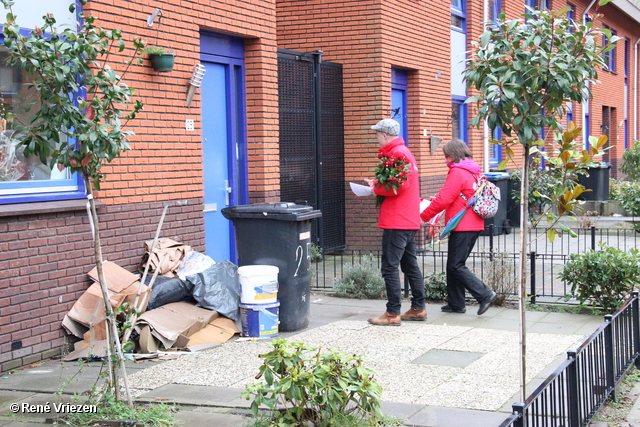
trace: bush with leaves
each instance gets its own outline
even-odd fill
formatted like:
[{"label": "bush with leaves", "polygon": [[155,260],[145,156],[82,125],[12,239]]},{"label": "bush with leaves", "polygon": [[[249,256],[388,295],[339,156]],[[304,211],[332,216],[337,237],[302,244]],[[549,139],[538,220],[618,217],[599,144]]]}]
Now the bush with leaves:
[{"label": "bush with leaves", "polygon": [[640,141],[634,141],[633,147],[629,149],[624,152],[622,157],[623,161],[619,168],[621,172],[627,175],[627,180],[640,180]]},{"label": "bush with leaves", "polygon": [[345,266],[343,276],[334,279],[334,290],[336,296],[344,298],[369,299],[380,299],[385,298],[386,292],[385,284],[378,265],[377,260],[373,255],[365,255],[359,260]]},{"label": "bush with leaves", "polygon": [[623,304],[640,281],[640,251],[632,248],[628,253],[600,242],[600,250],[589,250],[580,254],[570,254],[570,261],[566,263],[559,277],[571,285],[571,293],[568,297],[575,296],[581,304],[588,302],[594,306],[602,307],[608,313],[613,313]]},{"label": "bush with leaves", "polygon": [[440,301],[447,299],[447,292],[446,273],[442,272],[438,273],[430,273],[424,276],[425,288],[425,296],[430,299]]},{"label": "bush with leaves", "polygon": [[252,395],[251,412],[257,417],[262,404],[272,410],[268,426],[307,427],[310,421],[314,425],[327,427],[344,424],[344,419],[357,420],[371,420],[373,426],[383,416],[380,408],[381,388],[374,379],[374,371],[364,366],[362,357],[343,354],[332,351],[325,353],[298,342],[290,343],[283,339],[276,339],[271,342],[271,351],[260,356],[264,361],[256,378],[265,380],[247,385],[243,397],[250,401]]}]

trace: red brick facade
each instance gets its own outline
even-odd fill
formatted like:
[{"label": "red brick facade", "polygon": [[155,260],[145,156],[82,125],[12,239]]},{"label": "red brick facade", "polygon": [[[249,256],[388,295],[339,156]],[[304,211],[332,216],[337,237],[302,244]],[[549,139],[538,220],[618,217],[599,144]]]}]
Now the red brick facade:
[{"label": "red brick facade", "polygon": [[[195,250],[204,251],[202,136],[201,130],[202,100],[198,91],[190,108],[185,104],[185,91],[195,64],[200,60],[200,33],[206,31],[244,38],[246,81],[246,116],[249,202],[279,201],[277,47],[306,52],[324,50],[323,59],[343,64],[347,248],[377,250],[381,241],[372,200],[353,197],[346,184],[370,176],[378,146],[369,126],[390,115],[391,67],[407,70],[408,83],[409,146],[418,160],[423,196],[433,195],[443,182],[446,170],[439,148],[432,154],[431,135],[447,140],[451,135],[451,3],[408,0],[321,1],[265,0],[240,1],[188,0],[176,4],[118,0],[90,2],[84,10],[96,16],[99,26],[120,28],[130,41],[135,35],[176,52],[176,66],[171,73],[154,73],[146,62],[132,67],[127,79],[146,108],[129,126],[136,134],[131,141],[131,150],[104,169],[107,178],[97,195],[105,257],[134,272],[143,251],[143,242],[152,239],[165,203],[170,206],[163,228],[163,235],[191,245]],[[89,284],[86,274],[93,266],[93,249],[84,201],[0,205],[0,372],[59,353],[65,339],[59,322]],[[594,87],[590,115],[592,135],[599,135],[603,111],[611,111],[612,163],[616,165],[623,152],[621,120],[627,107],[630,142],[637,122],[633,109],[634,79],[638,64],[630,63],[626,105],[624,97],[624,44],[618,45],[615,72],[600,71],[600,83]],[[630,41],[630,61],[635,41],[640,37],[640,25],[611,4],[602,8],[604,22]],[[468,0],[466,14],[469,43],[482,32],[483,2]],[[468,141],[477,159],[483,158],[482,130],[470,130]],[[502,0],[508,18],[517,18],[524,10],[523,0]],[[161,21],[149,29],[145,19],[157,6],[162,9]],[[576,20],[581,19],[587,0],[576,1]],[[185,131],[185,119],[195,120],[196,131]],[[581,106],[575,105],[574,121],[580,126]],[[566,2],[552,0],[551,9],[562,9]]]}]

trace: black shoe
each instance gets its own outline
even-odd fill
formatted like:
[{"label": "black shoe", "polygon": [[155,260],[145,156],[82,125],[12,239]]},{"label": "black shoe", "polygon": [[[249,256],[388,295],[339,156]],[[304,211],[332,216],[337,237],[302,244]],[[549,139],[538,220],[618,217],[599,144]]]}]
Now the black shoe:
[{"label": "black shoe", "polygon": [[464,313],[466,312],[466,308],[453,308],[448,305],[446,305],[441,307],[441,311],[448,313]]},{"label": "black shoe", "polygon": [[492,291],[492,295],[488,298],[481,302],[478,310],[477,314],[480,315],[484,314],[489,308],[492,303],[493,303],[497,296],[496,292]]}]

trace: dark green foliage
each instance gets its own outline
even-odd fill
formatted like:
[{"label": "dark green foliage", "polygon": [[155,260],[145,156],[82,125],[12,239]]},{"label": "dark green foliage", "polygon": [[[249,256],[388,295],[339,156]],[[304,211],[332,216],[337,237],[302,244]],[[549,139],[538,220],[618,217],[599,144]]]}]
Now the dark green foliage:
[{"label": "dark green foliage", "polygon": [[627,179],[636,181],[640,180],[640,141],[634,141],[633,147],[625,151],[622,156],[623,162],[620,166],[620,171],[627,175]]},{"label": "dark green foliage", "polygon": [[614,313],[630,295],[640,281],[640,252],[634,248],[628,252],[600,243],[601,250],[589,250],[583,253],[570,255],[570,260],[565,266],[559,277],[571,285],[571,294],[577,298],[580,303],[588,302],[592,305],[601,307],[608,313]]},{"label": "dark green foliage", "polygon": [[[362,357],[342,354],[332,351],[324,353],[298,342],[290,343],[283,339],[276,339],[271,342],[272,351],[260,356],[265,360],[256,379],[262,378],[264,382],[257,382],[247,386],[243,396],[248,400],[253,396],[251,407],[252,414],[257,417],[261,404],[271,409],[268,426],[306,427],[310,421],[316,426],[330,426],[343,425],[336,422],[347,417],[357,420],[372,420],[372,425],[383,416],[380,407],[381,388],[374,379],[374,371],[364,366]],[[279,406],[285,409],[274,410]]]},{"label": "dark green foliage", "polygon": [[619,195],[619,199],[620,205],[623,209],[629,213],[634,216],[640,216],[640,182],[634,181],[625,181],[621,183],[621,190]]},{"label": "dark green foliage", "polygon": [[355,261],[351,264],[345,266],[343,276],[334,280],[334,288],[336,296],[344,298],[369,299],[378,299],[385,298],[386,290],[384,280],[380,272],[380,268],[377,263],[377,259],[370,255],[365,255],[359,261]]},{"label": "dark green foliage", "polygon": [[434,300],[442,301],[447,299],[446,274],[447,273],[442,272],[438,273],[431,273],[427,274],[424,278],[425,284],[425,297]]}]

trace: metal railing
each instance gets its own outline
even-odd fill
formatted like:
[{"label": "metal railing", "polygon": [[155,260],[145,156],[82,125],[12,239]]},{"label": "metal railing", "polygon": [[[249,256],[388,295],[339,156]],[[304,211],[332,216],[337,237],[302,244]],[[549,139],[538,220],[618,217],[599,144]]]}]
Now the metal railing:
[{"label": "metal railing", "polygon": [[[568,285],[558,277],[564,265],[569,261],[571,254],[578,254],[590,249],[598,250],[600,242],[626,251],[632,248],[640,248],[640,233],[628,228],[598,228],[594,226],[586,229],[580,228],[573,230],[577,237],[571,237],[568,232],[560,235],[551,243],[546,237],[546,228],[537,228],[529,230],[530,251],[527,255],[529,262],[529,271],[528,286],[533,304],[537,297],[563,297],[568,294]],[[519,265],[519,229],[514,229],[510,234],[506,234],[491,224],[488,232],[480,236],[467,263],[468,267],[482,279],[489,268],[495,268],[496,264],[486,261],[493,261],[498,256],[501,260],[501,266],[506,262],[512,263],[514,273]],[[344,251],[325,255],[322,260],[312,263],[313,272],[311,286],[314,291],[329,292],[333,290],[335,279],[343,277],[345,267],[361,260],[366,255],[370,255],[379,260],[380,251]],[[446,240],[432,246],[424,231],[417,243],[419,254],[419,261],[423,274],[445,272],[447,255]]]},{"label": "metal railing", "polygon": [[615,398],[615,387],[633,363],[640,368],[640,333],[638,292],[634,292],[632,297],[614,314],[605,316],[605,321],[576,351],[567,351],[567,359],[522,403],[512,404],[513,412],[499,427],[586,427],[608,398]]}]

